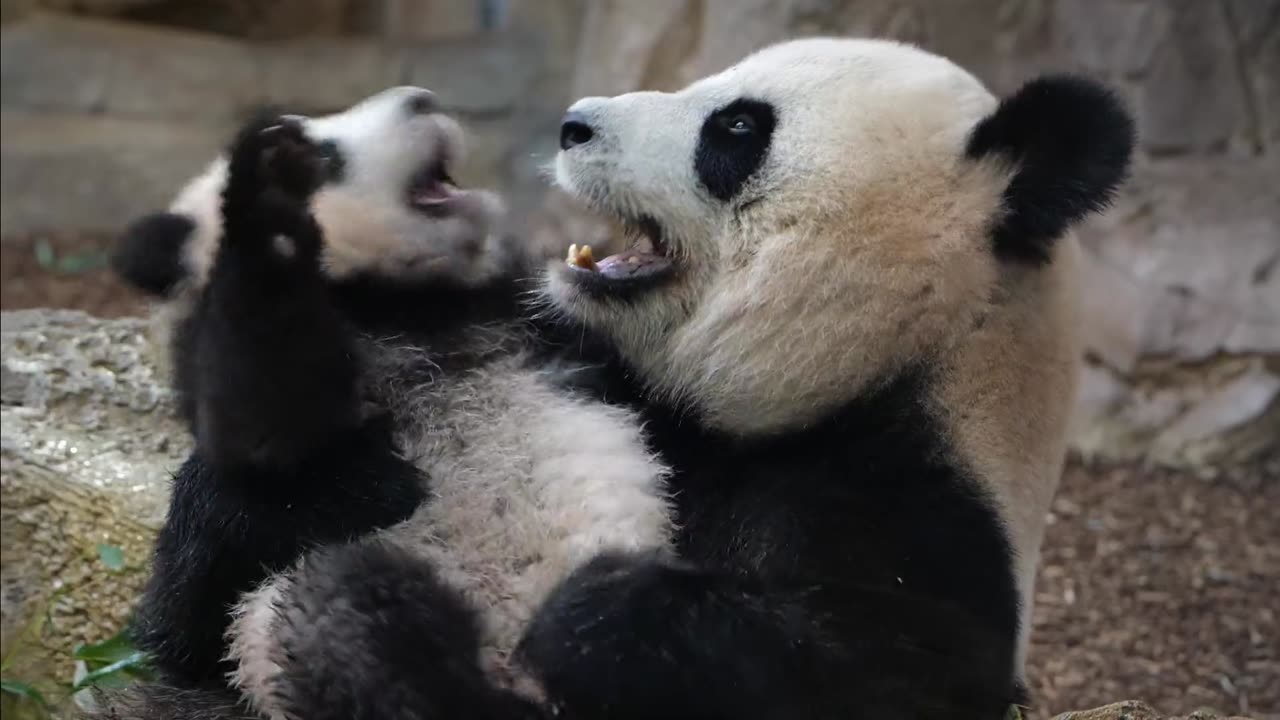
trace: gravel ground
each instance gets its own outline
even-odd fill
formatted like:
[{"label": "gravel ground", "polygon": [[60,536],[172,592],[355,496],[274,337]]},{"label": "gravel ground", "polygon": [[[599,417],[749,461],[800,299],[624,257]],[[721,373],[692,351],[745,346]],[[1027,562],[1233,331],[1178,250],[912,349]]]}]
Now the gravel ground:
[{"label": "gravel ground", "polygon": [[1203,707],[1265,720],[1280,720],[1280,521],[1280,461],[1279,457],[1237,477],[1206,480],[1184,473],[1129,467],[1090,468],[1076,465],[1069,469],[1053,508],[1036,595],[1029,681],[1037,718],[1123,699],[1142,699],[1168,714],[1184,714]]},{"label": "gravel ground", "polygon": [[[1027,718],[1048,718],[1053,714],[1128,699],[1143,699],[1167,714],[1183,714],[1205,707],[1264,720],[1280,719],[1280,469],[1280,457],[1235,478],[1203,480],[1189,474],[1130,466],[1097,468],[1074,464],[1068,469],[1051,517],[1036,596],[1029,677],[1034,705]],[[5,309],[44,306],[79,308],[103,316],[141,313],[144,302],[101,267],[56,270],[58,259],[88,257],[107,248],[107,237],[44,238],[53,255],[37,259],[36,237],[6,239],[0,246],[1,306]]]}]

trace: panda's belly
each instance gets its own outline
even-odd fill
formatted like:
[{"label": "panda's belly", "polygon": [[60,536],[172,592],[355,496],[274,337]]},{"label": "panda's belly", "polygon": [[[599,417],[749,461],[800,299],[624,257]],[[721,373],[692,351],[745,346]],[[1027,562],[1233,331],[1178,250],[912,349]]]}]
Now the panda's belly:
[{"label": "panda's belly", "polygon": [[430,499],[412,518],[386,532],[399,543],[423,554],[450,584],[462,591],[481,614],[486,649],[499,664],[511,650],[532,613],[551,588],[576,567],[605,549],[648,549],[668,546],[671,535],[671,515],[663,480],[667,471],[646,448],[636,417],[624,410],[579,400],[551,387],[535,372],[516,368],[512,362],[440,381],[425,390],[431,396],[410,404],[412,415],[397,418],[401,450],[418,464],[428,480]]}]

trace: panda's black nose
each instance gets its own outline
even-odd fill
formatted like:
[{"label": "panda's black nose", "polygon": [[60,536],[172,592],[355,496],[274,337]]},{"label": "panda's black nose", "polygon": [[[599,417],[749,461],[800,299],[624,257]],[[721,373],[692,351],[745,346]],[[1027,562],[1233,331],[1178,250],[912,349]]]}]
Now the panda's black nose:
[{"label": "panda's black nose", "polygon": [[583,114],[578,112],[569,112],[563,117],[560,133],[560,148],[566,151],[573,147],[587,143],[592,139],[594,133]]},{"label": "panda's black nose", "polygon": [[425,115],[435,113],[440,111],[440,105],[436,94],[428,90],[423,89],[415,91],[407,96],[405,100],[405,108],[407,113],[411,115]]}]

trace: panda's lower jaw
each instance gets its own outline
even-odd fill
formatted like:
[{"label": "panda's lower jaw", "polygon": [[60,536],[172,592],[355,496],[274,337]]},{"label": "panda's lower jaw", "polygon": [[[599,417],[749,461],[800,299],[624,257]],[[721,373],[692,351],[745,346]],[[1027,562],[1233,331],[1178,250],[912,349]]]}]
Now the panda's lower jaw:
[{"label": "panda's lower jaw", "polygon": [[569,249],[563,272],[566,280],[588,293],[603,295],[629,294],[658,287],[676,276],[678,268],[669,251],[669,247],[657,222],[647,217],[633,222],[625,222],[629,235],[634,236],[634,242],[627,250],[595,261],[591,247],[572,245]]}]

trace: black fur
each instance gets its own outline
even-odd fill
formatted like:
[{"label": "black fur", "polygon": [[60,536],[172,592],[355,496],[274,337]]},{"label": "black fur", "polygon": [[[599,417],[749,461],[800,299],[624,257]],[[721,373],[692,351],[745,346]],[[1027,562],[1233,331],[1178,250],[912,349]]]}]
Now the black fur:
[{"label": "black fur", "polygon": [[1013,680],[1018,608],[1010,547],[993,505],[966,468],[957,466],[924,402],[927,377],[910,374],[810,429],[774,437],[736,438],[705,430],[696,418],[660,410],[616,374],[607,394],[616,401],[640,401],[653,445],[676,470],[671,485],[678,508],[679,559],[619,556],[602,558],[578,571],[554,593],[530,626],[520,655],[568,718],[770,719],[797,718],[1000,718],[1017,695]]},{"label": "black fur", "polygon": [[1106,88],[1090,80],[1071,76],[1048,76],[1031,81],[1001,103],[998,109],[974,128],[965,151],[974,160],[998,153],[1016,164],[1017,170],[1004,194],[1004,215],[993,229],[995,251],[1001,259],[1032,263],[1048,262],[1051,245],[1073,224],[1108,206],[1126,176],[1136,136],[1134,122],[1120,101]]},{"label": "black fur", "polygon": [[282,639],[287,660],[281,671],[286,689],[281,698],[289,716],[317,720],[382,720],[386,718],[425,720],[460,718],[492,720],[542,717],[536,705],[494,688],[480,668],[477,618],[461,597],[437,578],[429,565],[398,547],[374,539],[350,545],[323,549],[308,557],[295,577],[283,618]]},{"label": "black fur", "polygon": [[[195,686],[221,682],[227,612],[238,596],[271,572],[287,566],[312,544],[344,540],[408,517],[424,497],[416,468],[396,454],[386,423],[360,421],[350,329],[329,302],[316,265],[320,238],[305,204],[316,170],[299,128],[264,119],[250,124],[239,136],[231,152],[229,180],[224,195],[225,229],[206,292],[175,340],[180,405],[196,437],[196,450],[176,475],[167,522],[158,538],[152,578],[139,609],[134,635],[170,679]],[[277,234],[288,237],[296,250],[290,259],[272,249]]]},{"label": "black fur", "polygon": [[197,686],[219,684],[230,667],[220,661],[226,650],[223,634],[229,622],[228,609],[268,574],[289,567],[305,549],[325,543],[345,541],[407,518],[424,498],[416,468],[396,455],[385,425],[372,424],[339,436],[295,468],[287,470],[249,466],[220,470],[198,453],[187,460],[175,476],[168,518],[157,540],[150,579],[134,622],[133,633],[139,646],[148,651],[170,679]]},{"label": "black fur", "polygon": [[[776,114],[772,105],[762,101],[747,99],[739,99],[709,115],[702,126],[694,160],[695,173],[712,197],[726,202],[736,197],[748,181],[762,165],[769,149],[776,124]],[[734,131],[734,123],[740,120],[745,124],[746,131]]]},{"label": "black fur", "polygon": [[114,251],[111,260],[113,270],[134,287],[156,297],[166,297],[185,276],[187,271],[183,265],[183,249],[195,227],[194,221],[187,216],[166,212],[148,214],[129,225]]},{"label": "black fur", "polygon": [[[359,424],[357,369],[351,329],[327,297],[328,288],[318,265],[322,236],[307,208],[307,195],[315,186],[317,169],[300,127],[264,120],[250,124],[237,141],[229,160],[229,180],[223,195],[224,228],[207,285],[189,319],[176,335],[177,380],[181,409],[193,428],[197,446],[205,460],[221,468],[269,465],[291,471],[301,460]],[[292,254],[279,253],[275,243],[280,236],[292,243]]]}]

